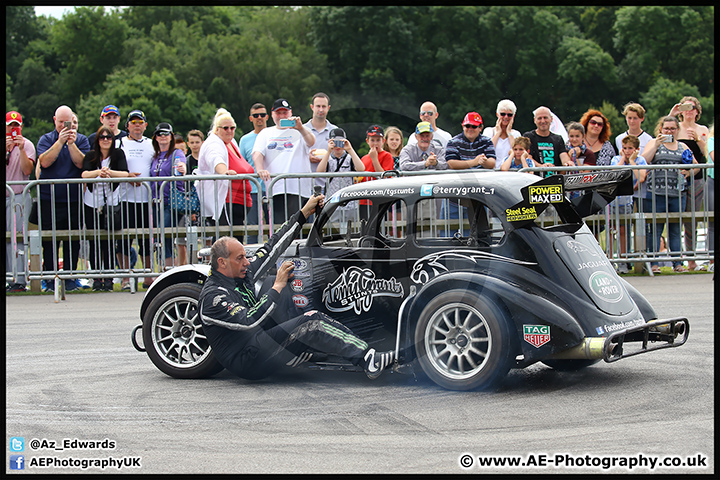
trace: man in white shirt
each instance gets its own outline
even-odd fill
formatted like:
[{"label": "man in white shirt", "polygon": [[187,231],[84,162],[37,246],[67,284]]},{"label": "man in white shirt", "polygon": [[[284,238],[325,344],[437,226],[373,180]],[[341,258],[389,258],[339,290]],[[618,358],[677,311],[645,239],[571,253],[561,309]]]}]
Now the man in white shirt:
[{"label": "man in white shirt", "polygon": [[[423,122],[427,122],[431,124],[433,131],[433,140],[438,140],[440,143],[443,149],[447,147],[447,143],[453,137],[450,133],[437,127],[436,122],[439,115],[436,105],[434,103],[427,101],[421,105],[419,118]],[[413,145],[417,143],[417,140],[413,134],[408,139],[407,145]]]},{"label": "man in white shirt", "polygon": [[[310,148],[315,144],[315,135],[303,125],[300,117],[292,115],[292,108],[286,99],[280,98],[273,103],[271,113],[275,126],[262,130],[256,138],[253,150],[253,158],[258,176],[269,184],[271,174],[298,174],[311,173],[310,158]],[[305,204],[312,194],[313,190],[312,178],[306,178],[281,180],[272,185],[272,204],[271,217],[274,224],[282,224]]]},{"label": "man in white shirt", "polygon": [[[154,151],[151,140],[143,135],[147,125],[146,118],[143,112],[139,110],[134,110],[129,113],[126,125],[129,135],[120,139],[120,147],[125,153],[130,177],[149,177],[151,164]],[[116,191],[122,204],[124,228],[150,228],[150,205],[148,185],[129,183],[124,183]],[[142,258],[144,268],[152,268],[151,257],[152,251],[150,237],[141,234],[138,238],[139,254]],[[120,266],[125,269],[130,268],[129,261],[130,244],[134,236],[118,240],[118,251],[117,255]],[[130,290],[129,279],[123,278],[121,288],[123,290]],[[153,277],[146,277],[143,286],[147,289],[153,281]]]}]

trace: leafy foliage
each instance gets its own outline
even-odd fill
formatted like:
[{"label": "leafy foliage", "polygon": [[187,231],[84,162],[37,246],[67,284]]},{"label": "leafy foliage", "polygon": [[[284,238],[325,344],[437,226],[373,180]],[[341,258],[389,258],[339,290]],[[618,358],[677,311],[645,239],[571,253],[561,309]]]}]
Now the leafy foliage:
[{"label": "leafy foliage", "polygon": [[107,104],[116,104],[124,114],[137,107],[146,112],[152,130],[157,122],[168,121],[181,133],[194,128],[207,129],[218,106],[229,109],[238,123],[237,137],[252,127],[247,118],[249,107],[259,101],[269,107],[276,97],[287,98],[304,121],[310,117],[309,103],[313,94],[321,90],[331,96],[330,120],[344,127],[357,149],[363,145],[365,128],[371,123],[399,126],[405,133],[414,130],[421,102],[432,100],[439,108],[438,126],[456,134],[463,115],[472,109],[481,113],[487,125],[493,125],[497,101],[511,98],[519,108],[514,127],[522,132],[534,128],[531,111],[540,105],[548,105],[565,122],[577,119],[591,106],[597,106],[610,119],[615,135],[626,128],[619,112],[628,101],[641,101],[648,111],[644,126],[647,130],[684,95],[698,96],[703,106],[703,120],[710,124],[714,115],[714,6],[413,6],[198,6],[136,5],[119,10],[82,6],[58,20],[35,16],[31,6],[6,6],[6,106],[23,112],[27,137],[36,139],[51,127],[52,114],[61,103],[72,106],[79,114],[81,131],[88,134],[96,129],[100,110]]}]

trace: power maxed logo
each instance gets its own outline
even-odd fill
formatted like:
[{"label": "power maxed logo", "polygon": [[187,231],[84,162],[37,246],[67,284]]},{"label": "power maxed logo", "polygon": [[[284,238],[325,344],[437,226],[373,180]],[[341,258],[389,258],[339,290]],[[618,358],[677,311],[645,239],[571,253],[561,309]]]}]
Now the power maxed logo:
[{"label": "power maxed logo", "polygon": [[374,298],[383,296],[403,298],[404,291],[401,283],[393,277],[388,280],[376,278],[372,270],[355,267],[345,268],[342,274],[331,284],[327,285],[322,295],[322,300],[330,312],[343,312],[353,309],[358,315],[371,309]]},{"label": "power maxed logo", "polygon": [[534,204],[557,203],[562,203],[564,200],[563,189],[563,185],[546,185],[542,186],[529,186],[528,189],[529,203]]}]

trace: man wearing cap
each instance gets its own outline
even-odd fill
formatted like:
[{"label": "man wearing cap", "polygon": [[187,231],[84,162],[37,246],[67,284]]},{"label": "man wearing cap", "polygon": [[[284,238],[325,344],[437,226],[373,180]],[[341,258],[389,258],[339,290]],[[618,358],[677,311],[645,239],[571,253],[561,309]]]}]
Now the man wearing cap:
[{"label": "man wearing cap", "polygon": [[[256,103],[251,106],[248,118],[253,126],[253,130],[243,135],[238,143],[241,156],[256,170],[252,153],[257,135],[266,128],[268,119],[266,107],[261,103]],[[251,188],[252,205],[247,214],[246,225],[252,225],[257,226],[259,223],[259,212],[262,207],[263,214],[267,223],[267,204],[255,200],[260,198],[257,191],[257,186],[254,182],[250,182]],[[258,242],[258,234],[247,235],[247,242],[251,244]],[[261,181],[262,193],[263,198],[266,194],[266,187]]]},{"label": "man wearing cap", "polygon": [[[154,154],[154,150],[151,139],[144,136],[147,125],[145,114],[140,110],[133,110],[128,115],[126,126],[129,135],[119,139],[121,148],[125,153],[130,177],[150,177],[151,164]],[[119,201],[122,202],[124,228],[150,228],[150,205],[149,190],[146,185],[138,183],[124,183],[119,190]],[[148,269],[151,265],[151,243],[149,237],[141,234],[138,238],[139,253],[142,257],[144,267]],[[129,261],[130,243],[134,236],[120,240],[118,259],[121,268],[126,269],[130,267]],[[130,290],[129,279],[125,277],[122,281],[121,289]],[[148,285],[154,280],[150,277],[146,277],[143,284]]]},{"label": "man wearing cap", "polygon": [[433,139],[433,134],[434,130],[432,126],[429,122],[419,122],[416,127],[414,137],[416,142],[412,144],[408,143],[401,151],[399,161],[401,170],[412,171],[426,170],[430,169],[435,170],[445,170],[448,168],[445,156],[445,151],[440,142]]},{"label": "man wearing cap", "polygon": [[[55,130],[41,136],[37,147],[38,161],[41,167],[40,180],[81,178],[84,156],[90,149],[88,139],[72,127],[73,113],[70,107],[64,105],[57,108],[54,117]],[[38,203],[40,227],[45,231],[58,230],[79,230],[82,203],[79,200],[80,189],[78,184],[68,184],[61,182],[50,185],[41,185]],[[64,241],[63,256],[64,271],[72,271],[76,269],[79,254],[80,242],[76,240]],[[54,271],[57,267],[54,260],[59,252],[60,241],[43,240],[43,271]],[[66,289],[71,290],[76,289],[74,280],[65,280]]]},{"label": "man wearing cap", "polygon": [[[318,165],[328,147],[329,132],[337,127],[327,120],[327,114],[331,106],[329,103],[329,98],[327,94],[320,92],[313,96],[310,107],[313,113],[312,117],[304,126],[312,132],[315,137],[315,142],[311,151],[310,149],[310,156],[311,168],[313,172],[317,171]],[[326,179],[322,178],[315,178],[315,185],[325,186]],[[315,153],[319,151],[319,155]]]},{"label": "man wearing cap", "polygon": [[465,169],[494,169],[496,157],[495,151],[491,139],[482,135],[481,134],[483,123],[481,116],[476,112],[470,112],[466,114],[462,123],[463,133],[457,135],[449,141],[446,148],[445,157],[449,168],[458,170]]},{"label": "man wearing cap", "polygon": [[[300,117],[292,115],[292,108],[286,99],[280,98],[273,103],[271,113],[275,126],[263,129],[256,138],[253,150],[253,155],[256,171],[260,178],[266,182],[270,182],[270,174],[301,174],[312,173],[309,157],[311,148],[315,142],[315,138],[312,132],[303,125]],[[272,192],[272,206],[271,215],[273,223],[282,224],[312,196],[313,178],[306,178],[281,180],[273,185]],[[280,125],[281,121],[292,123],[292,127]]]},{"label": "man wearing cap", "polygon": [[[111,130],[115,138],[116,148],[118,148],[122,143],[118,140],[128,135],[125,131],[120,130],[119,125],[121,116],[118,107],[111,105],[107,105],[102,110],[100,116],[100,123]],[[94,144],[96,133],[95,131],[88,136],[88,140],[92,148]]]},{"label": "man wearing cap", "polygon": [[[35,165],[36,153],[35,147],[32,142],[22,136],[23,117],[16,111],[6,112],[6,181],[27,181]],[[26,200],[22,208],[13,208],[10,193],[6,190],[6,231],[13,233],[23,233],[24,217],[23,212],[27,212],[32,204],[31,198],[23,199],[21,195],[23,190],[23,185],[13,185],[9,187],[15,192],[15,203],[21,203]],[[27,283],[25,275],[25,266],[27,259],[22,244],[18,245],[18,251],[13,250],[11,242],[6,242],[6,269],[8,273],[12,271],[11,265],[16,261],[16,271],[17,275],[14,282],[8,286],[7,292],[18,292],[25,291]],[[13,218],[16,222],[13,227]]]},{"label": "man wearing cap", "polygon": [[[434,103],[427,101],[421,105],[419,118],[423,122],[429,122],[433,130],[433,135],[432,139],[439,141],[442,147],[446,149],[448,141],[452,138],[452,135],[448,132],[439,128],[436,123],[439,114],[436,106]],[[408,140],[408,146],[417,143],[417,139],[413,136],[410,136]]]}]

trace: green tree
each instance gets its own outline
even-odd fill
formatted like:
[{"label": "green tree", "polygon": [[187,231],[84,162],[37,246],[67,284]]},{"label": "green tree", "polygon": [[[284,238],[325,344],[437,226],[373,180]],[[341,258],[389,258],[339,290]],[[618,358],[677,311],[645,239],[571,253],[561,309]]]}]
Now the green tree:
[{"label": "green tree", "polygon": [[81,95],[96,91],[116,65],[119,50],[127,35],[127,24],[120,19],[120,14],[114,11],[107,13],[103,7],[77,7],[74,12],[67,14],[51,28],[48,44],[62,61],[62,67],[59,72],[59,94],[65,103],[75,103]]}]

